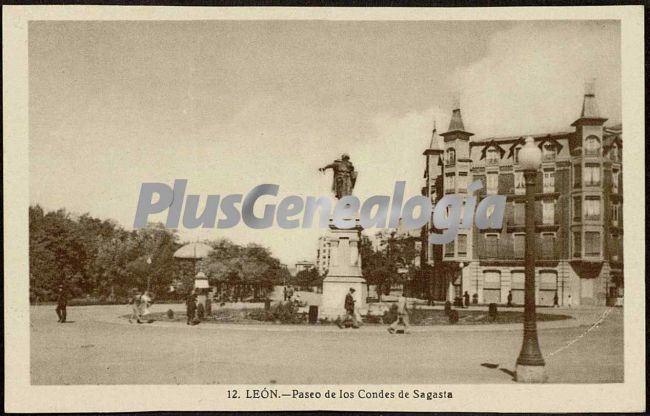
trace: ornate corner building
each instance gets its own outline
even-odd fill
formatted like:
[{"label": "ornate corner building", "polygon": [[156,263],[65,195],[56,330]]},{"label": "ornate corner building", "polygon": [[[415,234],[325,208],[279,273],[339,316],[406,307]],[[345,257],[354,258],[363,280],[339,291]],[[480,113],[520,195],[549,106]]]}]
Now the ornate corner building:
[{"label": "ornate corner building", "polygon": [[[593,89],[585,92],[581,114],[569,131],[533,135],[535,142],[542,150],[543,162],[538,172],[535,205],[536,231],[536,304],[553,305],[556,294],[560,305],[602,305],[623,296],[623,240],[622,125],[605,127],[606,118],[600,117]],[[524,137],[493,137],[477,140],[465,129],[460,109],[454,109],[448,131],[438,135],[434,125],[430,146],[423,153],[426,159],[424,195],[429,196],[434,204],[447,193],[462,194],[473,181],[481,180],[484,188],[475,194],[479,200],[489,194],[506,195],[507,203],[502,229],[480,230],[476,228],[461,229],[455,240],[443,246],[428,244],[423,253],[423,262],[432,265],[428,291],[434,300],[452,300],[466,292],[480,303],[505,303],[511,290],[514,304],[523,304],[524,297],[525,187],[523,172],[518,165],[518,152],[524,143]],[[437,232],[431,220],[424,233]]]}]

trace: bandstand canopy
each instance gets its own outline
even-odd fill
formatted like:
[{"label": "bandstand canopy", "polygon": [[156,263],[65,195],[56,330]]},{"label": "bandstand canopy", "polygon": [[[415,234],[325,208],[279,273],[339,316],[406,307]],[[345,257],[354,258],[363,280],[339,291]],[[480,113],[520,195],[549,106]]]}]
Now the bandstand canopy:
[{"label": "bandstand canopy", "polygon": [[212,250],[212,248],[206,244],[197,242],[193,243],[190,243],[183,246],[176,251],[173,256],[174,258],[185,259],[191,259],[196,260],[206,258]]}]

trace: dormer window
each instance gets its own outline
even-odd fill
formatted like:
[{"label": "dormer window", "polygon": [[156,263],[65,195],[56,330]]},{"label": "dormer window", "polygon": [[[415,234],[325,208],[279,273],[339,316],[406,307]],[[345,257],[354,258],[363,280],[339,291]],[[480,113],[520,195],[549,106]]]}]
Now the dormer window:
[{"label": "dormer window", "polygon": [[451,148],[446,151],[446,164],[449,165],[454,165],[456,160],[455,149]]},{"label": "dormer window", "polygon": [[498,164],[499,158],[499,153],[497,149],[493,147],[491,147],[487,150],[486,155],[486,160],[487,164]]},{"label": "dormer window", "polygon": [[542,147],[543,162],[544,161],[551,161],[555,160],[556,154],[556,148],[555,144],[549,142],[545,142]]},{"label": "dormer window", "polygon": [[585,139],[584,154],[590,156],[597,156],[600,154],[601,144],[600,139],[595,136],[590,136]]}]

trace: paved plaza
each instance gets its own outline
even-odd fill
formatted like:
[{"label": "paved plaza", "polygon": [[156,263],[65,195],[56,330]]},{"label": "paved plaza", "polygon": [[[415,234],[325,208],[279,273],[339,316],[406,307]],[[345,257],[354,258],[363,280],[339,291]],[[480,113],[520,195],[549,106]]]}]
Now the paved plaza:
[{"label": "paved plaza", "polygon": [[[129,324],[122,316],[129,312],[126,306],[68,307],[69,324],[57,324],[54,306],[41,305],[31,307],[31,376],[33,384],[253,384],[259,383],[295,384],[352,384],[513,383],[512,374],[521,343],[522,331],[512,325],[448,326],[414,327],[412,334],[391,336],[382,325],[367,325],[358,330],[341,330],[333,326],[205,324],[191,327],[173,322],[155,322],[151,324]],[[549,381],[556,383],[599,383],[623,381],[623,309],[614,308],[598,326],[579,338],[607,309],[603,307],[592,308],[556,309],[557,313],[571,314],[577,319],[540,323],[540,345],[546,358]],[[171,305],[154,305],[153,312],[165,312]]]}]

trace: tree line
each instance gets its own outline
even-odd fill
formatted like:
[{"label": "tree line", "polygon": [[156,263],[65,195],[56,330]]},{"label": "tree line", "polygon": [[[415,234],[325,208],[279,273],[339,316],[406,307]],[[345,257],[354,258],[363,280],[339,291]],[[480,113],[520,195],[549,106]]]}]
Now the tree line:
[{"label": "tree line", "polygon": [[[133,289],[145,290],[149,281],[150,289],[157,298],[178,298],[193,288],[195,266],[172,256],[182,245],[175,230],[168,229],[158,222],[136,230],[126,230],[114,221],[95,218],[88,214],[74,215],[64,209],[46,212],[41,206],[29,206],[29,239],[30,301],[49,301],[55,299],[57,286],[64,284],[71,298],[89,297],[102,301],[121,301],[127,298]],[[204,242],[214,248],[209,256],[202,260],[200,267],[206,274],[212,283],[248,284],[267,288],[287,280],[288,272],[266,247],[254,244],[242,246],[225,239]]]}]

